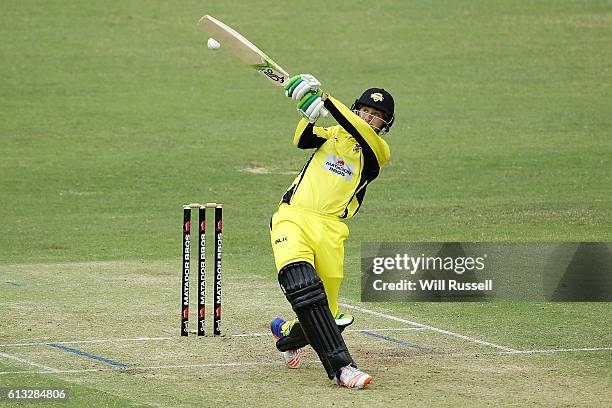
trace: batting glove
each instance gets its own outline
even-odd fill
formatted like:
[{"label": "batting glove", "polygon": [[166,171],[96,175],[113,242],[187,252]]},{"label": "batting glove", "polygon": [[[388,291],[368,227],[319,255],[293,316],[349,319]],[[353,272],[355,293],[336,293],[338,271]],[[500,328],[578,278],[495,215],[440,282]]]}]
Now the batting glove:
[{"label": "batting glove", "polygon": [[297,108],[300,114],[307,119],[311,123],[315,123],[321,114],[325,115],[326,111],[323,109],[324,103],[322,98],[323,92],[319,89],[315,92],[310,92],[306,94],[302,97],[298,103]]},{"label": "batting glove", "polygon": [[321,84],[315,77],[309,74],[301,74],[293,77],[290,80],[284,87],[286,96],[291,98],[297,101],[301,100],[307,93],[312,92],[317,92]]}]

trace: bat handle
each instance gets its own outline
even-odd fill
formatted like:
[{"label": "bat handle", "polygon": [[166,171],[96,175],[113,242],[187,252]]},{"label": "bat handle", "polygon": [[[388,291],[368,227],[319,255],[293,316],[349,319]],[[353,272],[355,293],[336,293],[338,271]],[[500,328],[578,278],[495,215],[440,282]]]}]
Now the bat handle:
[{"label": "bat handle", "polygon": [[[323,108],[321,111],[321,116],[325,117],[329,116],[329,111],[327,109]],[[324,93],[322,98],[324,102],[326,99],[327,101],[328,94],[326,93]]]}]

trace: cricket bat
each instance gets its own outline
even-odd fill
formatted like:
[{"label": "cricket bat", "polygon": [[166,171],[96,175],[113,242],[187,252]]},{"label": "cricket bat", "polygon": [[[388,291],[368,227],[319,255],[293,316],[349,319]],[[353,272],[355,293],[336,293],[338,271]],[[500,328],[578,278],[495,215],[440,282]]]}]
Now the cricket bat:
[{"label": "cricket bat", "polygon": [[288,73],[266,54],[239,33],[222,22],[209,15],[205,15],[199,21],[198,25],[202,31],[206,32],[209,37],[213,38],[229,49],[232,53],[254,69],[263,75],[276,85],[283,86],[288,82],[291,77]]}]

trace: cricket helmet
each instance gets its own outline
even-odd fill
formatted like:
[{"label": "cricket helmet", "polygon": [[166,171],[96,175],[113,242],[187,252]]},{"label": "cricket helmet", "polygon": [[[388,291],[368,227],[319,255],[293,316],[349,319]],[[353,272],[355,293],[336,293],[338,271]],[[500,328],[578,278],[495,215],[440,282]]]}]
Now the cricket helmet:
[{"label": "cricket helmet", "polygon": [[382,130],[388,132],[394,121],[394,100],[391,94],[383,88],[369,88],[357,99],[355,101],[351,107],[352,111],[358,110],[361,106],[367,106],[378,110],[382,112],[386,115],[386,118],[381,118],[385,120],[385,124]]}]

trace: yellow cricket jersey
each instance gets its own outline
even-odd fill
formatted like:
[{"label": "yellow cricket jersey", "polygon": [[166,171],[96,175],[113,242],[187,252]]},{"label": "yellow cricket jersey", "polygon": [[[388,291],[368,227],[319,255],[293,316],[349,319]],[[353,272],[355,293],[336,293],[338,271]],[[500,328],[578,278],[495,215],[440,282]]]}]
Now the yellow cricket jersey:
[{"label": "yellow cricket jersey", "polygon": [[303,118],[298,124],[293,142],[300,149],[316,149],[283,197],[282,202],[294,206],[341,218],[351,218],[358,211],[365,196],[367,185],[377,177],[381,169],[390,159],[390,150],[388,144],[364,121],[338,100],[329,95],[323,104],[339,125],[326,128],[315,126]]}]

